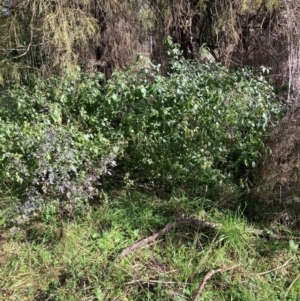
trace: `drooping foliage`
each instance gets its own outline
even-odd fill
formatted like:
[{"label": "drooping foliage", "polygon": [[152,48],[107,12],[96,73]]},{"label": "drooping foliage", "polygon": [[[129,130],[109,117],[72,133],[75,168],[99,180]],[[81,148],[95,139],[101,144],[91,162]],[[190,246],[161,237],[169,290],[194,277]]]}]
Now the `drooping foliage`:
[{"label": "drooping foliage", "polygon": [[11,73],[16,77],[25,76],[29,74],[34,70],[40,70],[47,73],[57,66],[58,69],[72,65],[79,60],[81,47],[88,48],[89,42],[99,31],[99,25],[92,13],[97,14],[99,10],[95,1],[33,1],[23,0],[21,1],[2,1],[1,28],[1,32],[5,34],[0,41],[2,50],[1,54],[2,70],[6,71],[1,77],[2,82]]},{"label": "drooping foliage", "polygon": [[117,1],[92,0],[70,1],[49,1],[43,0],[33,1],[29,0],[13,1],[0,0],[0,29],[2,34],[0,40],[0,83],[7,79],[12,80],[29,79],[32,73],[38,73],[46,77],[53,73],[60,74],[66,71],[75,73],[78,66],[87,71],[94,71],[98,69],[109,74],[115,69],[125,65],[130,61],[133,51],[137,46],[134,40],[136,36],[136,14],[139,8],[138,2],[134,0],[124,3]]},{"label": "drooping foliage", "polygon": [[74,71],[79,64],[84,70],[94,71],[97,69],[105,72],[108,77],[114,69],[125,66],[132,58],[132,54],[139,50],[151,50],[153,59],[165,66],[167,62],[163,41],[169,34],[175,43],[179,43],[184,56],[188,58],[199,58],[199,49],[204,46],[208,49],[214,59],[227,65],[244,66],[248,64],[256,66],[265,65],[274,69],[274,75],[282,66],[281,61],[287,61],[287,35],[280,30],[280,24],[284,21],[285,11],[281,8],[279,0],[246,0],[240,1],[200,0],[176,1],[149,0],[111,1],[100,0],[64,1],[31,1],[27,0],[17,1],[1,0],[0,24],[2,35],[0,39],[0,58],[1,78],[18,78],[38,72],[46,75],[54,71],[59,73],[66,69]]}]

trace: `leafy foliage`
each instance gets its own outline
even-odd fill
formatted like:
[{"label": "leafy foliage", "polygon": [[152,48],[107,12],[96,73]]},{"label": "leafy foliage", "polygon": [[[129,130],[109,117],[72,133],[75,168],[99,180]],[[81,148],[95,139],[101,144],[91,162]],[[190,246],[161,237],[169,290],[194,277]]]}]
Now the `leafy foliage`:
[{"label": "leafy foliage", "polygon": [[[0,266],[0,293],[3,298],[17,300],[65,300],[74,299],[175,300],[192,299],[201,282],[205,288],[200,295],[200,300],[298,300],[300,291],[297,235],[292,237],[291,230],[298,227],[299,200],[286,174],[293,175],[293,183],[297,183],[298,163],[297,131],[298,109],[296,96],[297,78],[292,67],[287,86],[284,66],[289,58],[297,66],[297,48],[299,44],[294,32],[297,9],[278,0],[208,0],[196,1],[170,0],[90,1],[0,0],[0,27],[4,33],[0,39],[0,138],[0,229],[1,251]],[[263,198],[263,206],[256,200],[243,213],[233,214],[228,209],[228,202],[218,202],[221,190],[234,194],[269,151],[263,142],[280,116],[281,107],[277,102],[273,89],[263,77],[250,68],[231,70],[215,63],[203,64],[186,58],[198,58],[201,62],[211,60],[239,68],[248,65],[271,71],[269,75],[286,86],[291,117],[284,118],[280,128],[289,129],[275,132],[276,147],[272,157],[276,168],[264,170],[273,177],[272,171],[288,170],[287,165],[292,166],[292,172],[280,174],[293,193],[284,196],[284,186],[280,182],[280,214]],[[220,223],[222,227],[216,231],[193,231],[185,225],[173,230],[153,245],[133,252],[123,259],[118,256],[125,247],[160,229],[179,215]],[[176,192],[164,199],[127,188],[135,182],[157,184],[158,188],[180,187],[180,198]],[[262,215],[265,227],[289,238],[289,242],[267,240],[252,234],[253,220],[259,221]],[[125,72],[116,71],[108,82],[112,72],[130,64],[133,52],[144,53],[162,66],[143,61]],[[107,175],[113,174],[112,181],[123,178],[125,188],[101,191]],[[12,221],[22,224],[37,211],[40,217],[20,227],[10,228]],[[89,199],[97,200],[102,196],[106,197],[100,206],[87,206]],[[210,271],[224,266],[224,271],[206,281]],[[62,212],[74,217],[64,228]],[[193,198],[190,188],[202,192]],[[104,72],[105,76],[91,73],[95,70]],[[238,269],[225,272],[230,266]],[[167,33],[173,37],[164,40]]]},{"label": "leafy foliage", "polygon": [[180,58],[178,49],[171,45],[169,52],[172,56],[170,63],[171,73],[166,77],[161,75],[157,66],[142,70],[137,74],[128,71],[124,73],[116,73],[106,87],[106,106],[102,110],[106,119],[114,121],[113,126],[120,132],[128,143],[125,153],[125,164],[130,170],[134,177],[138,175],[144,178],[171,184],[198,184],[214,185],[237,176],[246,168],[254,168],[266,151],[263,141],[268,129],[272,124],[272,119],[280,114],[280,106],[276,103],[274,93],[272,88],[261,75],[257,75],[251,69],[244,69],[230,72],[219,64],[201,64]]},{"label": "leafy foliage", "polygon": [[71,211],[77,206],[83,205],[85,201],[99,195],[99,179],[101,175],[110,173],[110,168],[116,165],[115,159],[119,149],[117,144],[113,144],[101,134],[100,127],[95,126],[97,116],[87,113],[101,95],[100,87],[95,88],[97,83],[97,78],[80,77],[76,79],[67,78],[61,81],[55,78],[51,78],[46,82],[37,81],[34,87],[21,86],[11,91],[6,91],[1,98],[2,107],[1,111],[0,144],[0,158],[2,185],[3,189],[9,188],[14,191],[21,203],[21,210],[25,217],[34,211],[41,208],[50,201],[58,201],[63,207],[67,205]]},{"label": "leafy foliage", "polygon": [[13,189],[28,212],[36,209],[53,200],[66,204],[72,203],[81,204],[81,201],[94,197],[98,192],[99,176],[109,172],[109,167],[116,165],[117,159],[125,180],[129,183],[133,180],[144,181],[151,181],[168,186],[179,186],[183,188],[206,185],[217,190],[225,184],[236,185],[235,180],[243,174],[245,170],[254,168],[265,153],[263,139],[271,122],[280,112],[272,87],[259,75],[248,69],[230,72],[219,64],[201,64],[181,58],[178,48],[168,39],[167,42],[171,73],[167,76],[161,75],[159,67],[154,65],[139,71],[116,72],[108,83],[103,87],[98,84],[102,76],[82,74],[63,78],[51,77],[46,81],[36,80],[32,86],[21,86],[2,92],[1,99],[0,161],[3,184]]}]

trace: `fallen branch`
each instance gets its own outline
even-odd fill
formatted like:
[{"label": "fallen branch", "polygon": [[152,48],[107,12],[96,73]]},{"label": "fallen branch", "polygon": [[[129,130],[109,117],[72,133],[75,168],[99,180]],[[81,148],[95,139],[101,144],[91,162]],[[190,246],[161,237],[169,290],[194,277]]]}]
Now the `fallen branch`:
[{"label": "fallen branch", "polygon": [[193,301],[197,301],[199,298],[207,282],[214,274],[219,272],[223,272],[234,269],[240,266],[241,265],[235,265],[230,267],[224,268],[219,268],[214,270],[214,269],[208,271],[205,275],[202,281],[199,286],[195,296],[193,300]]},{"label": "fallen branch", "polygon": [[168,281],[152,280],[145,280],[139,279],[141,280],[135,280],[128,282],[124,283],[127,285],[136,284],[153,284],[151,283],[157,284],[155,283],[164,284],[176,284],[177,282],[172,281]]},{"label": "fallen branch", "polygon": [[145,245],[155,241],[158,237],[164,235],[169,232],[175,227],[183,224],[195,226],[199,228],[216,228],[221,226],[217,224],[204,221],[195,219],[185,218],[187,219],[177,219],[176,221],[168,223],[166,226],[159,231],[146,238],[139,241],[128,247],[123,250],[119,256],[121,258],[126,256],[130,253],[139,248]]},{"label": "fallen branch", "polygon": [[[173,222],[168,223],[164,228],[148,237],[141,240],[127,247],[123,250],[119,256],[119,258],[125,257],[130,253],[143,246],[154,242],[157,238],[166,234],[170,231],[177,226],[182,224],[187,225],[193,226],[199,228],[209,228],[218,229],[222,228],[222,225],[201,220],[190,218],[181,218],[183,219],[178,219]],[[267,237],[271,239],[278,240],[300,239],[297,237],[293,237],[283,236],[271,233],[269,231],[265,230],[246,229],[245,231],[251,234],[256,235],[263,237]]]}]

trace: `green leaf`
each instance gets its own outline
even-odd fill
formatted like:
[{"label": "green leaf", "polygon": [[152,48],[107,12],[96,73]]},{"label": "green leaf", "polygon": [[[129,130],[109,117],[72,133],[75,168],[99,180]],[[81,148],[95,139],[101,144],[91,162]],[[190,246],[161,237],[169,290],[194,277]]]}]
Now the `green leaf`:
[{"label": "green leaf", "polygon": [[142,86],[141,89],[142,96],[145,98],[147,94],[147,92],[144,86]]},{"label": "green leaf", "polygon": [[62,120],[62,114],[61,109],[60,107],[55,105],[52,110],[51,115],[52,118],[55,123],[61,124]]}]

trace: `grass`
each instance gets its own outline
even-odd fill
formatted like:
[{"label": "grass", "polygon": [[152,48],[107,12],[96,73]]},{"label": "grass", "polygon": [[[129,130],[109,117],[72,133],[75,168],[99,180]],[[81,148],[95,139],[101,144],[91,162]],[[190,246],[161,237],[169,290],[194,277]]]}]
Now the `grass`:
[{"label": "grass", "polygon": [[[130,301],[159,300],[174,301],[192,300],[201,282],[208,271],[213,269],[238,265],[235,269],[216,273],[208,280],[198,300],[226,300],[296,301],[300,299],[300,262],[297,242],[271,240],[255,236],[247,231],[252,225],[244,218],[241,212],[221,211],[207,206],[207,200],[182,197],[171,197],[168,201],[141,193],[134,192],[130,195],[109,196],[105,202],[87,210],[84,214],[64,223],[63,232],[61,238],[59,215],[55,210],[47,209],[40,220],[33,221],[12,237],[6,226],[2,224],[0,248],[0,300],[52,300],[61,301],[98,300],[102,301],[115,300]],[[209,229],[201,230],[186,226],[179,226],[153,243],[137,250],[122,259],[118,257],[122,249],[162,228],[167,223],[183,215],[223,224],[220,229]]]}]

